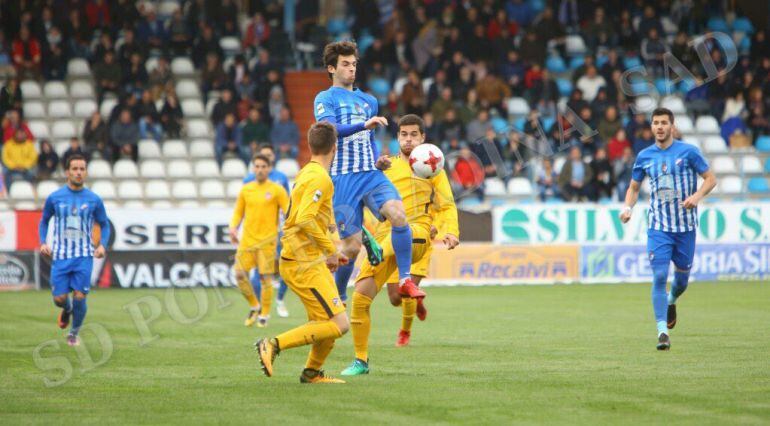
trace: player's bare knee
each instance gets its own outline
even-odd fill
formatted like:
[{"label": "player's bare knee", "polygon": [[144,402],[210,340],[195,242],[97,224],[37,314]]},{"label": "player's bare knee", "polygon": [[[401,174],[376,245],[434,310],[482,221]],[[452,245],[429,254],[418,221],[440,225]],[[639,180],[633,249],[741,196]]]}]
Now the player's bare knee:
[{"label": "player's bare knee", "polygon": [[73,298],[77,300],[81,300],[86,298],[86,294],[79,291],[73,291]]},{"label": "player's bare knee", "polygon": [[354,260],[357,255],[361,251],[362,244],[361,233],[358,233],[343,240],[343,245],[342,252],[349,258]]},{"label": "player's bare knee", "polygon": [[331,320],[336,324],[340,331],[342,335],[346,334],[349,330],[350,326],[350,322],[345,311],[336,315]]},{"label": "player's bare knee", "polygon": [[407,220],[405,210],[402,202],[398,201],[388,201],[383,208],[382,214],[389,220],[392,226],[400,227],[407,225]]},{"label": "player's bare knee", "polygon": [[401,297],[398,291],[398,285],[389,283],[387,286],[388,290],[388,294],[390,302],[393,306],[400,306],[402,301]]},{"label": "player's bare knee", "polygon": [[54,299],[54,304],[59,307],[64,307],[67,299],[67,295],[61,295],[59,296],[54,296],[53,301]]},{"label": "player's bare knee", "polygon": [[235,274],[236,280],[241,280],[248,279],[248,276],[245,271],[237,269],[236,268]]}]

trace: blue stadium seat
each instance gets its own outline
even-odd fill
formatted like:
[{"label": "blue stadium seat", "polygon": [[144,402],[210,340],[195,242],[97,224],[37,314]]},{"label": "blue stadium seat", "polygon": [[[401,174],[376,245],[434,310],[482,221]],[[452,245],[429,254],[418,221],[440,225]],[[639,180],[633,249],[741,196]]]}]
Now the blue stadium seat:
[{"label": "blue stadium seat", "polygon": [[765,163],[765,167],[764,168],[766,173],[770,174],[770,158],[768,158]]},{"label": "blue stadium seat", "polygon": [[763,136],[759,136],[757,140],[755,145],[757,150],[761,152],[770,152],[770,135],[761,135]]},{"label": "blue stadium seat", "polygon": [[386,99],[388,94],[390,90],[390,85],[386,79],[382,78],[374,78],[369,81],[369,86],[375,96],[382,103],[383,100]]},{"label": "blue stadium seat", "polygon": [[562,78],[558,78],[556,81],[559,91],[561,96],[570,96],[573,90],[573,86],[570,80]]},{"label": "blue stadium seat", "polygon": [[748,189],[750,193],[758,194],[759,193],[766,193],[770,192],[770,186],[768,183],[766,178],[762,177],[754,177],[749,180],[748,185]]},{"label": "blue stadium seat", "polygon": [[521,117],[517,119],[516,119],[514,123],[514,127],[518,130],[522,132],[524,131],[524,129],[526,122],[526,117]]},{"label": "blue stadium seat", "polygon": [[360,55],[364,55],[369,47],[373,44],[374,40],[375,40],[373,36],[366,34],[367,35],[362,35],[357,41],[357,43]]},{"label": "blue stadium seat", "polygon": [[476,197],[467,197],[462,199],[461,199],[458,204],[459,209],[460,208],[466,208],[480,205],[481,204],[481,200],[480,200]]},{"label": "blue stadium seat", "polygon": [[543,0],[529,0],[529,5],[535,14],[539,14],[540,13],[544,10],[545,6],[545,1]]},{"label": "blue stadium seat", "polygon": [[564,60],[559,56],[549,56],[546,62],[546,68],[552,73],[564,73],[567,69]]},{"label": "blue stadium seat", "polygon": [[696,86],[696,83],[694,79],[689,78],[685,78],[677,84],[680,92],[684,95]]},{"label": "blue stadium seat", "polygon": [[585,61],[583,56],[577,56],[572,58],[571,58],[569,66],[571,70],[574,70],[583,65],[584,65]]},{"label": "blue stadium seat", "polygon": [[393,138],[389,143],[388,147],[391,154],[392,155],[398,154],[400,150],[400,146],[398,140],[398,139]]},{"label": "blue stadium seat", "polygon": [[744,36],[741,40],[738,47],[741,54],[747,54],[750,52],[751,46],[751,38],[747,36]]},{"label": "blue stadium seat", "polygon": [[639,57],[635,56],[629,57],[628,56],[623,59],[624,66],[627,70],[628,69],[640,66],[642,65],[641,59]]},{"label": "blue stadium seat", "polygon": [[562,199],[555,197],[548,197],[550,198],[546,198],[545,203],[548,204],[562,204],[564,201]]},{"label": "blue stadium seat", "polygon": [[507,121],[503,118],[498,116],[491,119],[491,122],[492,126],[496,133],[505,133],[509,130],[509,126]]},{"label": "blue stadium seat", "polygon": [[544,132],[548,132],[552,127],[555,124],[556,120],[554,117],[542,117],[541,120],[542,125],[543,129]]},{"label": "blue stadium seat", "polygon": [[715,16],[710,18],[706,26],[713,31],[724,32],[729,32],[729,28],[724,18]]},{"label": "blue stadium seat", "polygon": [[608,62],[609,58],[605,55],[598,55],[596,58],[595,63],[597,68],[601,68],[604,64]]},{"label": "blue stadium seat", "polygon": [[327,31],[331,34],[336,36],[349,31],[347,23],[342,19],[331,19],[327,24]]},{"label": "blue stadium seat", "polygon": [[737,31],[742,32],[747,34],[751,34],[754,32],[754,28],[751,22],[748,18],[744,17],[740,17],[733,20],[732,27],[733,31]]}]

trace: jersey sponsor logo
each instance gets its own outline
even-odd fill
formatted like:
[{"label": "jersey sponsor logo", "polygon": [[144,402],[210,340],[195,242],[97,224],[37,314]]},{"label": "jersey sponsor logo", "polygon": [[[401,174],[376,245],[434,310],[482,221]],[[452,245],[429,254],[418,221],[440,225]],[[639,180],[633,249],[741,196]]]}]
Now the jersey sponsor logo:
[{"label": "jersey sponsor logo", "polygon": [[355,104],[354,107],[355,111],[359,114],[363,114],[364,112],[360,105],[359,104]]},{"label": "jersey sponsor logo", "polygon": [[265,198],[266,200],[270,200],[272,197],[272,193],[270,192],[266,192],[265,194]]},{"label": "jersey sponsor logo", "polygon": [[332,301],[333,305],[338,307],[341,306],[341,302],[339,297],[336,297],[332,299]]},{"label": "jersey sponsor logo", "polygon": [[81,205],[80,209],[82,210],[86,210],[88,208],[88,204],[86,203],[85,203]]},{"label": "jersey sponsor logo", "polygon": [[318,103],[320,104],[317,104],[316,109],[317,114],[323,114],[325,111],[324,105],[322,103]]},{"label": "jersey sponsor logo", "polygon": [[322,195],[322,194],[321,190],[316,190],[313,196],[313,202],[317,202],[321,199]]},{"label": "jersey sponsor logo", "polygon": [[675,165],[678,166],[683,162],[683,159],[681,158],[675,160]]}]

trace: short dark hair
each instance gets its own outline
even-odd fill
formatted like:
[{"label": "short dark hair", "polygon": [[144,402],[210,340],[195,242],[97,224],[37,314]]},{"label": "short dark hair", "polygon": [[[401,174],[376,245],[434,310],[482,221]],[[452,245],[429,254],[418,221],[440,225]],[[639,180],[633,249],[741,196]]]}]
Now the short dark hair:
[{"label": "short dark hair", "polygon": [[308,143],[312,154],[317,155],[324,155],[330,153],[336,143],[338,137],[336,127],[330,123],[325,121],[321,121],[313,124],[308,131]]},{"label": "short dark hair", "polygon": [[656,108],[652,113],[651,118],[656,116],[667,115],[669,119],[672,124],[674,123],[674,115],[672,111],[666,108],[659,107],[661,108]]},{"label": "short dark hair", "polygon": [[[344,41],[340,41],[327,44],[324,49],[323,54],[323,59],[324,67],[332,66],[336,68],[337,66],[339,56],[344,56],[353,55],[358,59],[358,53],[357,44],[352,41],[346,40]],[[332,79],[332,74],[329,72],[329,78]]]},{"label": "short dark hair", "polygon": [[398,125],[399,132],[403,126],[417,125],[421,134],[425,134],[425,123],[423,119],[417,115],[413,114],[407,114],[400,118]]},{"label": "short dark hair", "polygon": [[69,170],[70,166],[73,161],[80,160],[86,162],[86,167],[87,165],[87,160],[85,156],[80,154],[73,154],[66,159],[65,166],[65,170]]},{"label": "short dark hair", "polygon": [[262,143],[258,145],[257,150],[260,151],[264,149],[268,149],[272,151],[271,152],[275,153],[275,150],[271,143]]},{"label": "short dark hair", "polygon": [[253,164],[256,160],[260,160],[265,162],[268,166],[272,166],[272,164],[270,160],[267,156],[260,154],[255,154],[252,158],[251,163]]}]

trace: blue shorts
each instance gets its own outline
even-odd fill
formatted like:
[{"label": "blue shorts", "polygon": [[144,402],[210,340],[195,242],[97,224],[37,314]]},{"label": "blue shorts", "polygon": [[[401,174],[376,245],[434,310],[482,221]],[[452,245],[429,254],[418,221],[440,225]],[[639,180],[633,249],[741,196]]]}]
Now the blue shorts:
[{"label": "blue shorts", "polygon": [[69,293],[72,291],[78,291],[85,294],[89,293],[93,261],[93,257],[77,257],[77,258],[54,260],[52,266],[50,280],[53,295],[58,296]]},{"label": "blue shorts", "polygon": [[388,200],[402,200],[391,181],[379,170],[374,170],[333,176],[334,192],[333,202],[336,222],[340,237],[344,239],[361,231],[363,219],[363,210],[364,204],[380,222],[385,218],[379,213],[381,208]]},{"label": "blue shorts", "polygon": [[679,232],[675,233],[648,229],[648,237],[647,248],[651,266],[664,266],[667,270],[672,260],[677,269],[684,270],[689,270],[692,266],[694,256],[696,236],[696,231]]}]

